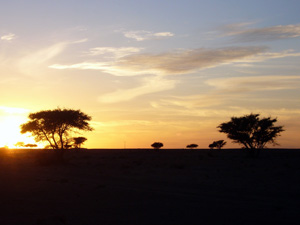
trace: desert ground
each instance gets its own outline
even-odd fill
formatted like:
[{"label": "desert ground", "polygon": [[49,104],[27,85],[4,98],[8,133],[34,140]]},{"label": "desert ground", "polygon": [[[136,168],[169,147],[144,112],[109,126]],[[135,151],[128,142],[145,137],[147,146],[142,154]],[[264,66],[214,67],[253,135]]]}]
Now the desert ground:
[{"label": "desert ground", "polygon": [[210,150],[162,149],[158,151],[142,149],[95,149],[75,151],[71,150],[65,154],[65,159],[64,163],[58,163],[54,160],[52,151],[48,150],[0,149],[0,225],[7,225],[109,225],[121,224],[140,225],[153,225],[226,224],[230,225],[283,224],[300,224],[300,150],[290,149],[264,150],[258,159],[248,157],[243,150],[234,149]]}]

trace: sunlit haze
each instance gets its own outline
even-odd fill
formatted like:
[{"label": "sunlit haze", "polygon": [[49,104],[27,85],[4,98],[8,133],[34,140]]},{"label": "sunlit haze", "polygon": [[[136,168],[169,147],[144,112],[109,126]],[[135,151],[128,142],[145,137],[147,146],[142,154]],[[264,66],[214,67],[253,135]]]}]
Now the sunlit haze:
[{"label": "sunlit haze", "polygon": [[247,1],[227,0],[182,1],[176,0],[157,1],[134,0],[114,1],[73,0],[55,1],[21,1],[11,0],[1,2],[0,15],[0,147],[7,146],[11,148],[18,142],[35,143],[33,138],[20,134],[20,124],[25,123],[30,112],[58,108],[79,109],[92,117],[91,125],[95,131],[81,133],[87,140],[83,147],[92,148],[148,148],[155,141],[163,142],[165,148],[182,148],[191,143],[199,144],[199,148],[207,148],[212,141],[223,139],[229,143],[225,147],[240,147],[226,138],[217,128],[220,123],[229,121],[232,116],[241,116],[252,113],[259,113],[263,117],[278,118],[276,125],[283,125],[285,130],[277,140],[281,148],[299,148],[300,106],[300,1],[284,0]]}]

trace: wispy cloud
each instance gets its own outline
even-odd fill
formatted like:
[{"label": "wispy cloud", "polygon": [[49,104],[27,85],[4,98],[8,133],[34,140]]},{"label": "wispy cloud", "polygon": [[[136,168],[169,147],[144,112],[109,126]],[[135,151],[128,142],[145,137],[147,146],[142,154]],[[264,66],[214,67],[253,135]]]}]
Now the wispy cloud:
[{"label": "wispy cloud", "polygon": [[31,76],[40,75],[40,70],[41,66],[45,66],[45,63],[61,53],[66,47],[68,43],[62,42],[61,43],[57,43],[45,48],[40,49],[34,52],[30,52],[26,55],[19,59],[19,61],[17,65],[20,71],[23,73]]},{"label": "wispy cloud", "polygon": [[154,122],[146,120],[116,120],[116,121],[98,122],[94,122],[97,127],[114,127],[129,126],[140,125],[145,126],[152,125]]},{"label": "wispy cloud", "polygon": [[10,107],[4,106],[0,106],[0,111],[2,111],[8,114],[24,114],[29,112],[29,110],[28,109],[20,108]]},{"label": "wispy cloud", "polygon": [[156,76],[156,77],[147,78],[143,79],[143,80],[142,84],[138,87],[130,89],[121,89],[111,93],[105,94],[99,97],[98,96],[98,101],[104,103],[113,103],[132,100],[133,99],[140,96],[147,94],[159,92],[172,89],[175,87],[176,82],[177,81],[164,79],[161,77]]},{"label": "wispy cloud", "polygon": [[157,39],[161,39],[170,37],[174,36],[174,34],[170,32],[161,32],[155,33],[148,31],[143,30],[140,30],[136,31],[129,31],[123,32],[124,36],[131,39],[135,39],[137,41],[141,41]]},{"label": "wispy cloud", "polygon": [[58,69],[74,69],[91,70],[101,70],[105,72],[107,71],[111,71],[112,65],[113,67],[112,63],[102,62],[95,62],[97,63],[91,62],[84,62],[82,63],[81,63],[69,65],[54,64],[50,66],[49,67],[49,68]]},{"label": "wispy cloud", "polygon": [[16,35],[12,33],[11,33],[1,36],[0,40],[1,39],[3,41],[10,41],[16,38]]},{"label": "wispy cloud", "polygon": [[192,73],[202,69],[215,67],[224,64],[228,64],[242,61],[248,58],[248,57],[252,57],[265,51],[268,48],[262,47],[228,47],[230,48],[208,49],[204,48],[188,50],[181,50],[173,52],[169,52],[155,55],[151,54],[139,54],[123,58],[122,60],[118,62],[117,66],[119,69],[137,72],[138,71],[143,74],[148,73],[160,74],[162,75],[183,74]]},{"label": "wispy cloud", "polygon": [[279,90],[283,90],[298,89],[300,86],[300,76],[250,76],[248,77],[242,77],[220,78],[210,79],[204,82],[208,85],[213,87],[220,93],[225,94],[223,93],[249,92],[264,91]]},{"label": "wispy cloud", "polygon": [[108,58],[120,58],[133,54],[138,53],[142,50],[141,48],[131,47],[123,47],[119,48],[111,47],[98,47],[94,48],[91,48],[88,53],[88,55],[94,56],[98,56],[100,55],[104,56]]},{"label": "wispy cloud", "polygon": [[250,28],[248,27],[249,23],[243,23],[241,24],[233,24],[223,27],[224,34],[227,36],[232,36],[237,40],[245,42],[260,41],[266,41],[282,39],[293,38],[300,37],[300,24],[292,25],[282,25],[269,27],[259,28]]},{"label": "wispy cloud", "polygon": [[128,73],[124,70],[119,70],[116,65],[118,61],[122,58],[126,56],[135,54],[139,53],[142,49],[143,48],[131,47],[123,47],[119,48],[113,47],[97,47],[95,48],[91,48],[87,53],[86,51],[86,55],[91,56],[97,56],[97,58],[101,57],[101,61],[97,62],[83,62],[75,64],[69,65],[54,64],[49,66],[49,68],[58,69],[62,70],[63,69],[71,69],[92,70],[101,70],[101,71],[120,76],[130,76],[135,75],[137,74]]},{"label": "wispy cloud", "polygon": [[39,49],[39,50],[35,52],[31,52],[21,60],[21,64],[30,64],[35,63],[39,64],[51,59],[59,54],[64,50],[68,43],[62,42],[61,43],[57,43],[45,48]]},{"label": "wispy cloud", "polygon": [[282,58],[289,57],[296,57],[300,56],[300,52],[296,52],[292,49],[291,49],[280,52],[271,52],[259,53],[259,54],[248,57],[239,61],[236,62],[240,64],[238,65],[246,66],[250,66],[251,64],[249,63],[261,62],[272,59]]},{"label": "wispy cloud", "polygon": [[167,75],[178,74],[185,74],[195,72],[202,69],[214,67],[224,64],[228,64],[238,62],[244,62],[248,58],[254,61],[253,57],[266,51],[267,47],[227,47],[229,48],[209,49],[204,48],[198,49],[193,49],[181,50],[159,54],[136,54],[123,57],[115,61],[107,62],[86,62],[70,65],[65,65],[55,64],[50,66],[50,68],[59,69],[88,69],[101,70],[108,73],[119,76],[130,76],[145,74]]},{"label": "wispy cloud", "polygon": [[29,52],[24,56],[19,59],[18,66],[21,71],[30,75],[33,75],[33,71],[37,69],[41,65],[49,61],[63,52],[69,45],[83,43],[87,41],[87,39],[81,39],[83,40],[71,41],[61,42],[53,44],[49,46],[38,49],[39,50]]},{"label": "wispy cloud", "polygon": [[156,108],[161,107],[181,107],[189,109],[200,108],[205,108],[215,106],[221,104],[223,101],[223,97],[219,95],[211,94],[206,94],[204,95],[181,96],[171,96],[166,99],[161,99],[157,101],[152,101],[151,103],[152,107]]},{"label": "wispy cloud", "polygon": [[88,41],[88,39],[86,38],[78,40],[67,42],[70,44],[75,44],[84,43]]}]

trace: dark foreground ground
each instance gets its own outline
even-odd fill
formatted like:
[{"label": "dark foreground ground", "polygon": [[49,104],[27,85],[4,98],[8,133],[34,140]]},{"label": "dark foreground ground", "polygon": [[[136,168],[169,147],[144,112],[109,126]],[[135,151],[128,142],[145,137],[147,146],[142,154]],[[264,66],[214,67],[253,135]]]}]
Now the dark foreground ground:
[{"label": "dark foreground ground", "polygon": [[87,150],[83,152],[69,152],[66,156],[67,161],[63,164],[56,164],[51,160],[52,153],[40,150],[0,150],[0,225],[7,225],[98,225],[119,224],[142,225],[153,225],[226,224],[230,225],[283,224],[300,224],[300,150],[265,150],[258,159],[249,158],[240,150],[223,150],[219,151],[203,150],[162,150],[158,153],[151,150]]}]

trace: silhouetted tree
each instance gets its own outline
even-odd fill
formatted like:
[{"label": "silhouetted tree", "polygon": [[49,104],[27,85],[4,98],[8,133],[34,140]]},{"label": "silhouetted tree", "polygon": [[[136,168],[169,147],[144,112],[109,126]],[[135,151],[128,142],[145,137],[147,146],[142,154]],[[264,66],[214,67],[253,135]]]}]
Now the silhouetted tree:
[{"label": "silhouetted tree", "polygon": [[198,147],[198,145],[196,144],[189,144],[191,145],[187,145],[186,148],[188,148],[193,149]]},{"label": "silhouetted tree", "polygon": [[209,148],[213,149],[216,148],[220,150],[226,143],[224,140],[220,140],[218,141],[214,141],[211,145],[210,143]]},{"label": "silhouetted tree", "polygon": [[159,142],[155,142],[150,146],[157,150],[164,146],[163,143]]},{"label": "silhouetted tree", "polygon": [[81,145],[88,139],[84,137],[76,137],[74,138],[73,139],[74,143],[73,144],[74,148],[79,149],[77,148],[81,148]]},{"label": "silhouetted tree", "polygon": [[223,123],[218,126],[220,132],[226,133],[228,138],[233,140],[233,142],[243,145],[245,149],[249,150],[250,154],[253,156],[258,156],[261,149],[265,148],[266,144],[270,143],[275,144],[275,140],[277,136],[280,136],[281,131],[284,131],[283,126],[274,126],[278,119],[271,119],[271,117],[264,118],[260,119],[258,114],[251,114],[240,117],[232,117],[230,121]]},{"label": "silhouetted tree", "polygon": [[[48,142],[51,148],[58,150],[64,150],[69,144],[69,137],[72,132],[77,132],[81,130],[85,131],[89,131],[93,130],[88,123],[92,118],[79,110],[65,109],[59,109],[41,111],[34,113],[29,114],[29,119],[30,121],[21,125],[21,134],[29,132],[35,137],[35,142]],[[64,151],[60,151],[61,153]]]},{"label": "silhouetted tree", "polygon": [[220,141],[216,141],[216,148],[219,149],[220,149],[225,146],[227,142],[226,142],[223,140],[218,140]]}]

